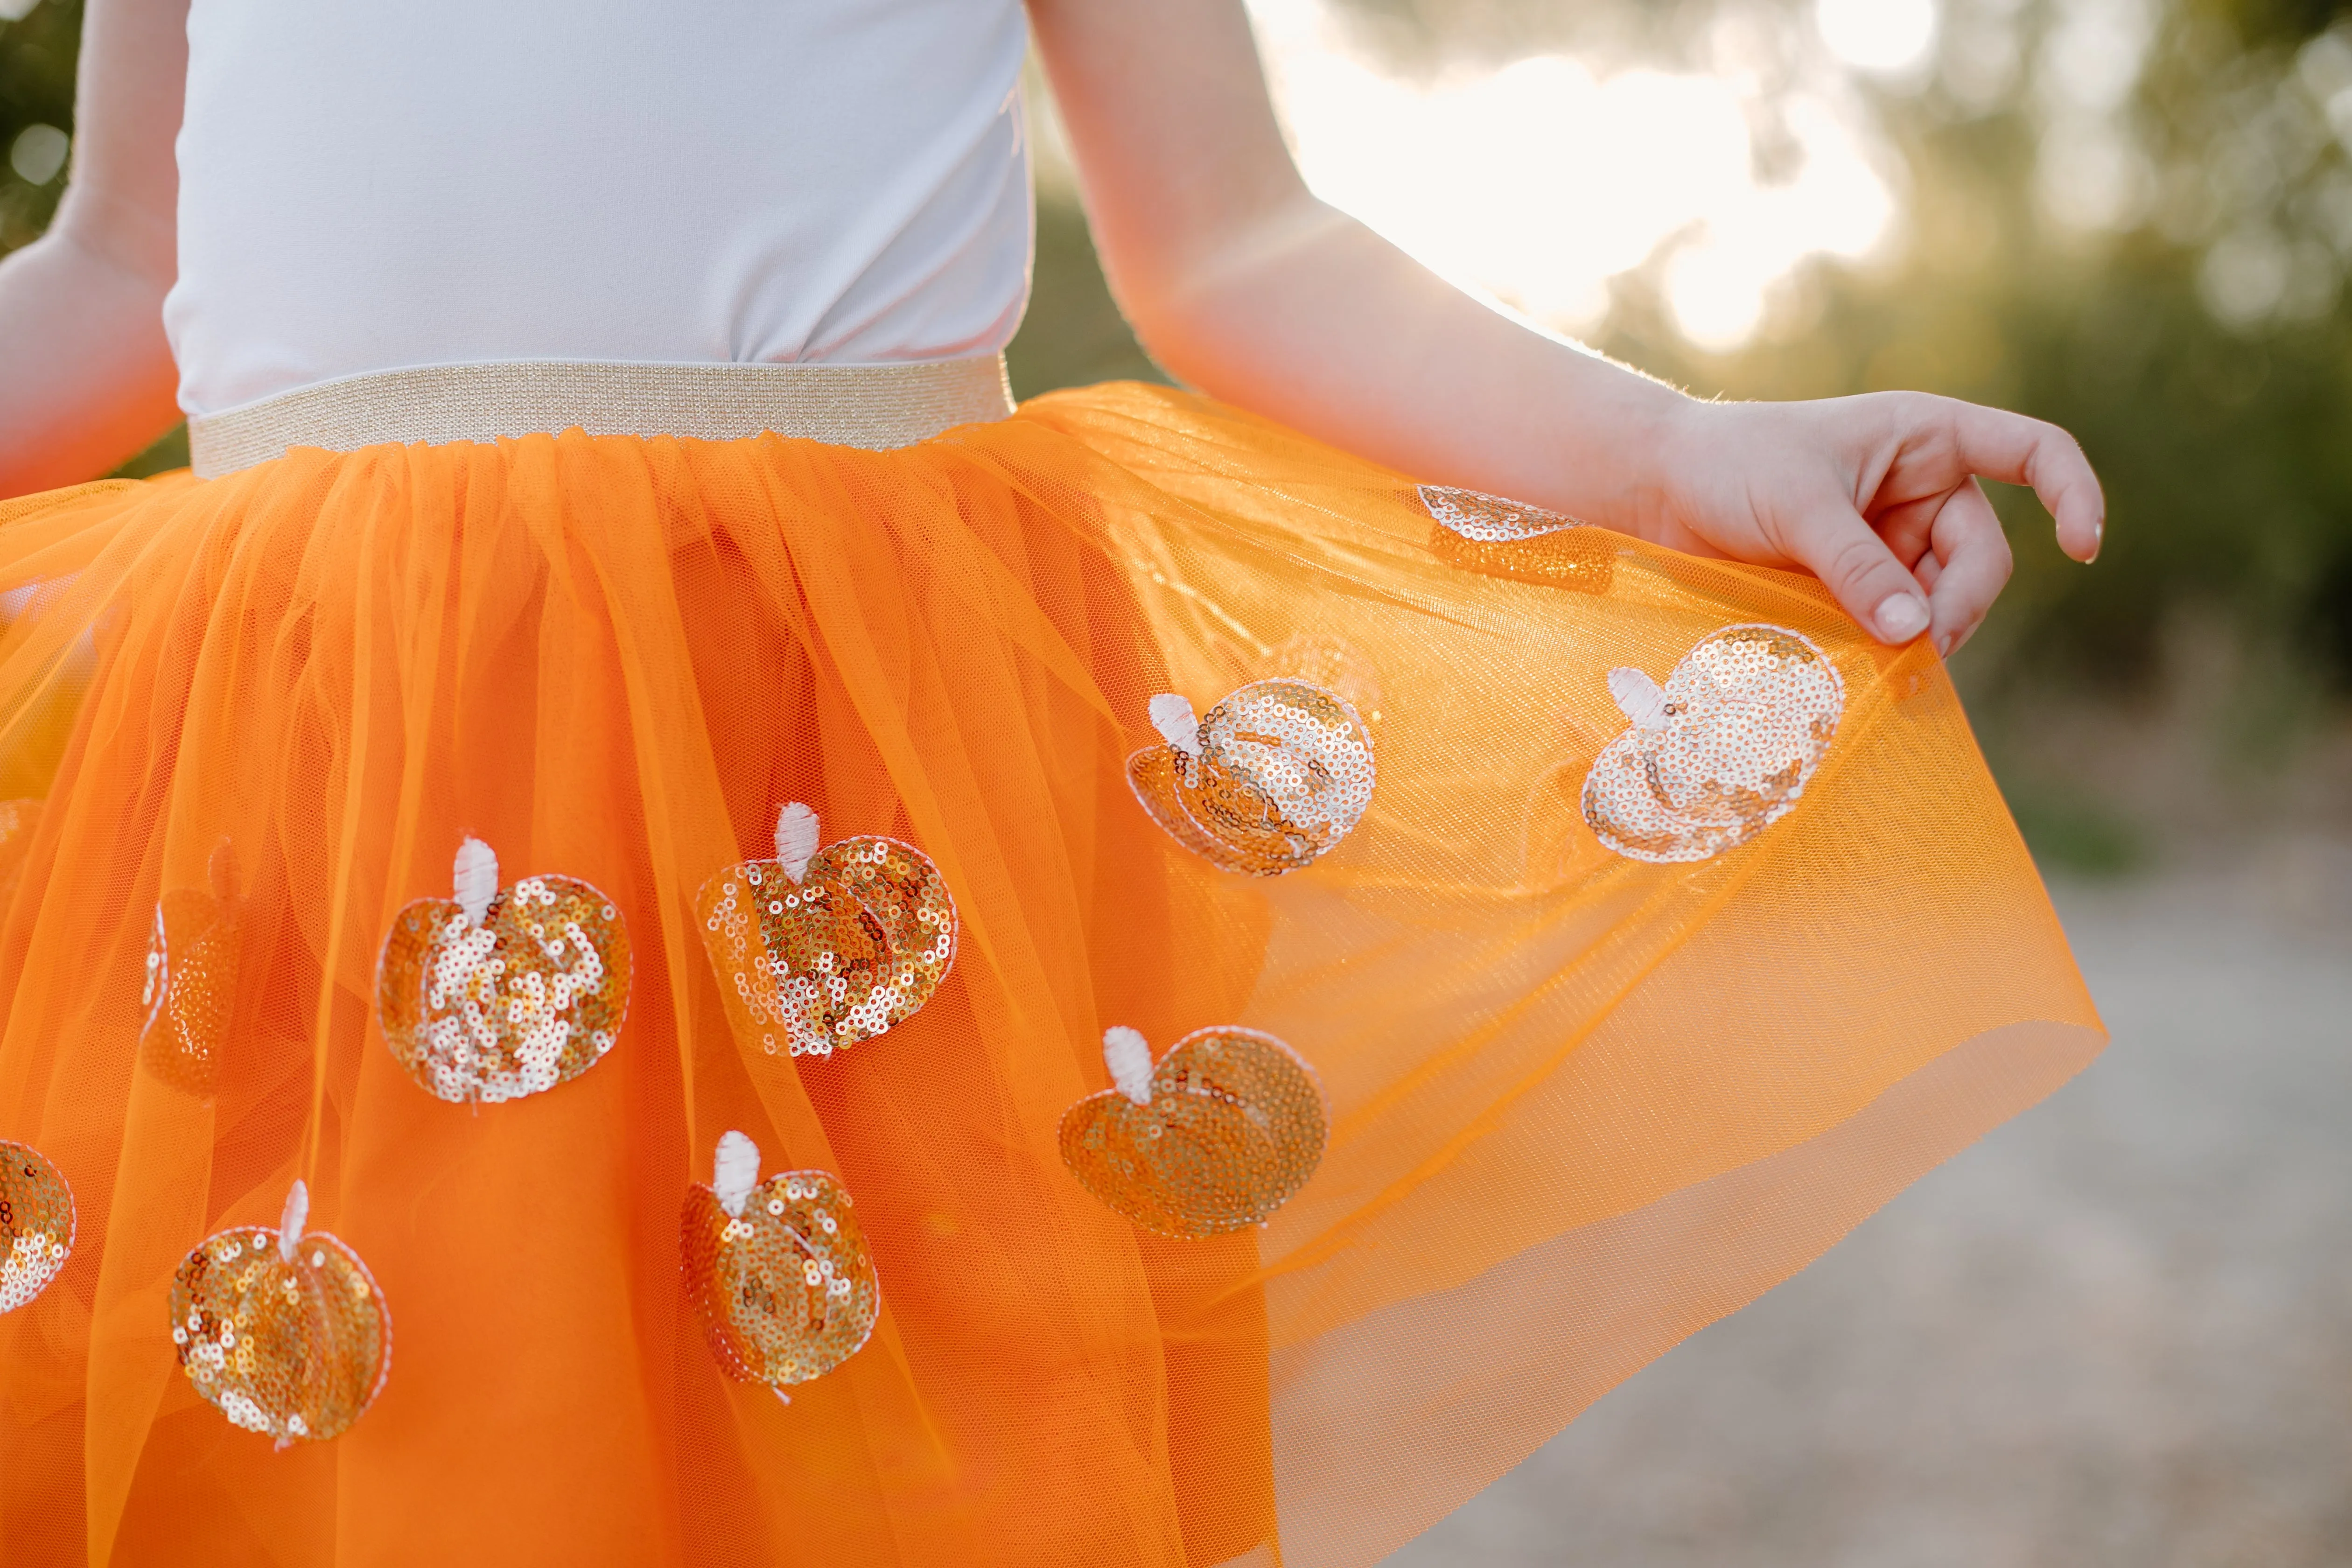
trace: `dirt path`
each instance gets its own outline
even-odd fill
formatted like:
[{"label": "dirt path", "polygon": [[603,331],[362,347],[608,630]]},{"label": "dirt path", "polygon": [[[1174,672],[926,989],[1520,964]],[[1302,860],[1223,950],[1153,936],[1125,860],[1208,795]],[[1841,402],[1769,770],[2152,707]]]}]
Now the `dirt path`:
[{"label": "dirt path", "polygon": [[2084,1078],[1915,1187],[1798,1279],[1678,1349],[1601,1402],[1575,1426],[1391,1563],[1401,1568],[1538,1564],[1596,1568],[2186,1568],[2352,1564],[2352,851],[2331,844],[2277,846],[2250,871],[2060,891],[2059,903],[2116,1042]]}]

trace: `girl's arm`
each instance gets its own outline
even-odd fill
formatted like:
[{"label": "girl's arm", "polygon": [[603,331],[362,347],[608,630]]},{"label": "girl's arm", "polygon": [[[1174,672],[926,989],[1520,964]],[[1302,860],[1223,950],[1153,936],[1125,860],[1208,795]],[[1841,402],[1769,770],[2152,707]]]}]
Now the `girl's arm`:
[{"label": "girl's arm", "polygon": [[[1513,496],[1675,547],[1811,570],[1857,620],[1891,643],[1930,630],[1943,653],[1971,633],[2009,575],[2010,551],[1975,475],[2032,485],[2057,520],[2061,547],[2085,563],[2097,553],[2105,503],[2086,459],[2063,430],[2019,416],[1907,392],[1782,405],[1702,403],[1510,320],[1450,287],[1370,231],[1308,194],[1282,143],[1240,0],[1028,0],[1038,41],[1075,146],[1083,188],[1110,283],[1145,344],[1169,370],[1206,392],[1418,477]],[[1608,149],[1562,147],[1560,157],[1608,157]]]},{"label": "girl's arm", "polygon": [[77,91],[78,129],[68,190],[47,235],[0,261],[0,498],[93,479],[140,451],[176,421],[174,365],[161,324],[161,304],[175,276],[176,134],[181,121],[186,58],[186,0],[88,0]]}]

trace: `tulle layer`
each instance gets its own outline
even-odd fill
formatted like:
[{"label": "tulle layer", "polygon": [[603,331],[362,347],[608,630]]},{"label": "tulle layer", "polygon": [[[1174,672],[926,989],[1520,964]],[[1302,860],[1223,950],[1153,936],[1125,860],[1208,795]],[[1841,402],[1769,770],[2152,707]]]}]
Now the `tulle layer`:
[{"label": "tulle layer", "polygon": [[[1687,558],[1414,484],[1180,393],[1120,385],[1037,399],[1013,418],[881,454],[797,442],[561,437],[290,456],[226,479],[89,487],[0,507],[0,584],[16,607],[0,652],[0,784],[26,801],[0,945],[0,1137],[39,1149],[73,1189],[79,1232],[57,1280],[0,1321],[0,1557],[10,1563],[1370,1563],[1442,1517],[1652,1356],[1797,1269],[1914,1177],[2076,1071],[2105,1037],[1937,660],[1863,639],[1810,580]],[[377,1019],[378,960],[404,905],[451,896],[452,857],[469,835],[496,850],[502,879],[575,879],[608,900],[629,950],[625,1021],[512,1099],[452,1104],[410,1073]],[[814,806],[824,841],[872,834],[928,856],[959,921],[952,966],[904,1020],[825,1054],[794,1054],[723,991],[698,898],[729,867],[769,858],[784,803]],[[1140,1229],[1078,1182],[1056,1142],[1066,1111],[1110,1086],[1100,1039],[1129,1025],[1157,1052],[1218,1026],[1275,1037],[1310,1071],[1283,1114],[1325,1117],[1319,1163],[1264,1225],[1189,1240]],[[394,1347],[383,1391],[342,1436],[283,1447],[231,1426],[181,1371],[169,1300],[184,1256],[225,1227],[274,1224],[294,1179],[383,1290]],[[881,1301],[864,1347],[783,1398],[723,1372],[680,1271],[681,1208],[730,1129],[758,1145],[761,1174],[823,1170],[852,1195]],[[1198,713],[1269,677],[1336,694],[1368,732],[1378,779],[1353,826],[1287,840],[1300,863],[1278,877],[1222,870],[1188,844],[1219,821],[1146,810],[1128,763],[1185,769],[1149,717],[1155,694],[1181,693]],[[1744,793],[1676,796],[1701,646],[1740,626],[1836,712],[1832,731],[1731,728],[1727,746],[1795,744],[1807,759]],[[152,1022],[158,908],[191,997]],[[1621,795],[1587,781],[1607,756],[1633,758]]]}]

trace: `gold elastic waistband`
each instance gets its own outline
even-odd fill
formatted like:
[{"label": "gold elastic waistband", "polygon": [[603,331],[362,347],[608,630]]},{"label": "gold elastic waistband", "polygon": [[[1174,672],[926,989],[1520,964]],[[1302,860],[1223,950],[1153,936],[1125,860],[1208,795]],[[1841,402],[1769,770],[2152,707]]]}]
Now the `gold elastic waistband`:
[{"label": "gold elastic waistband", "polygon": [[875,450],[913,445],[956,426],[1003,419],[1013,408],[1002,354],[947,361],[856,365],[814,363],[657,363],[581,361],[492,362],[389,370],[320,384],[189,422],[192,466],[198,478],[217,478],[309,446],[346,452],[371,445],[478,441],[579,428],[589,434],[732,439],[770,432]]}]

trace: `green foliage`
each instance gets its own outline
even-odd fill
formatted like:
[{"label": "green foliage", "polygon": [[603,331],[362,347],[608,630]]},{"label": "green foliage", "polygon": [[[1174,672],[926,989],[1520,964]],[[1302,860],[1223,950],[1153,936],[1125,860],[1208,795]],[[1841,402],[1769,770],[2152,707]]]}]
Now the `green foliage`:
[{"label": "green foliage", "polygon": [[119,468],[110,478],[144,479],[189,466],[191,460],[187,429],[184,424],[175,426],[149,447]]},{"label": "green foliage", "polygon": [[2199,0],[2193,9],[2220,22],[2235,37],[2252,45],[2297,43],[2326,29],[2331,23],[2352,16],[2352,5],[2341,0]]},{"label": "green foliage", "polygon": [[28,242],[46,228],[66,180],[62,174],[37,186],[27,183],[10,165],[7,155],[26,131],[39,124],[71,132],[74,76],[81,17],[81,0],[46,0],[16,22],[0,22],[0,255]]},{"label": "green foliage", "polygon": [[2099,879],[2120,877],[2144,869],[2152,859],[2152,847],[2145,830],[2095,794],[2076,789],[2028,783],[2009,776],[2003,780],[2004,793],[2019,829],[2042,869]]},{"label": "green foliage", "polygon": [[1032,307],[1007,354],[1008,373],[1016,396],[1024,399],[1055,388],[1122,379],[1167,380],[1135,341],[1114,301],[1097,262],[1083,213],[1072,198],[1047,191],[1038,204]]}]

